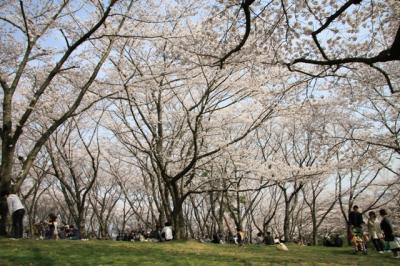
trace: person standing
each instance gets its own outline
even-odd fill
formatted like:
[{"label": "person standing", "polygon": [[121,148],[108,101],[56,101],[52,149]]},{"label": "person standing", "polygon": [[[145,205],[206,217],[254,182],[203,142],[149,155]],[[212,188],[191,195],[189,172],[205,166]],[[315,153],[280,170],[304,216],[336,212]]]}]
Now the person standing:
[{"label": "person standing", "polygon": [[48,238],[51,239],[58,240],[58,226],[57,217],[54,213],[50,213],[49,215],[49,219],[47,223],[49,227],[49,234]]},{"label": "person standing", "polygon": [[359,208],[356,204],[353,208],[353,211],[350,212],[349,217],[349,222],[353,229],[356,228],[357,231],[362,231],[362,224],[364,224],[363,218],[361,213],[359,212]]},{"label": "person standing", "polygon": [[399,255],[400,248],[400,244],[395,240],[394,231],[391,223],[387,216],[387,213],[385,209],[380,209],[379,213],[382,218],[380,225],[380,227],[384,234],[384,239],[389,246],[395,258],[400,259],[400,253]]},{"label": "person standing", "polygon": [[15,238],[22,238],[23,236],[23,218],[25,214],[25,210],[23,205],[21,201],[17,195],[13,192],[6,193],[8,209],[10,214],[12,218],[12,236]]},{"label": "person standing", "polygon": [[374,211],[371,211],[368,213],[369,217],[367,224],[368,228],[369,236],[375,248],[379,253],[383,253],[384,247],[384,246],[381,239],[381,230],[379,225],[376,219],[376,215]]},{"label": "person standing", "polygon": [[349,214],[349,221],[350,229],[349,239],[354,249],[354,254],[355,254],[359,251],[361,251],[366,254],[367,252],[367,248],[364,242],[364,235],[362,225],[365,224],[363,220],[362,213],[360,213],[359,208],[357,205],[353,205],[353,209]]},{"label": "person standing", "polygon": [[358,236],[362,238],[363,237],[363,233],[362,226],[364,223],[362,215],[359,211],[359,207],[356,205],[353,206],[353,211],[350,212],[349,217],[349,222],[351,230],[351,234],[350,239],[352,239],[354,235]]}]

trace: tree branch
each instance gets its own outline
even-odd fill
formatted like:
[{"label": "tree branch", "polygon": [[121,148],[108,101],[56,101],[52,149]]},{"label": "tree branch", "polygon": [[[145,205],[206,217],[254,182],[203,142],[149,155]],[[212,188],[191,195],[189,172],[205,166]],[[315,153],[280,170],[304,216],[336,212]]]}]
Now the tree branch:
[{"label": "tree branch", "polygon": [[256,0],[246,0],[242,3],[241,7],[245,13],[246,25],[245,33],[242,39],[238,45],[227,53],[227,54],[220,59],[217,63],[219,66],[221,70],[223,67],[224,62],[233,54],[241,50],[241,49],[245,44],[250,34],[251,28],[251,22],[250,5]]}]

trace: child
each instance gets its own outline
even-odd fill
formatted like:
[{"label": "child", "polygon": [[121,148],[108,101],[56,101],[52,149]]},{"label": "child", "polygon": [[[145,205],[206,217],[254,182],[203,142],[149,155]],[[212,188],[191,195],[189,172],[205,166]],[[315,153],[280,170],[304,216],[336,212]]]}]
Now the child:
[{"label": "child", "polygon": [[365,254],[367,254],[367,250],[364,238],[365,237],[361,229],[362,228],[354,227],[352,229],[352,235],[351,242],[354,249],[354,253],[355,255],[358,251],[362,251]]}]

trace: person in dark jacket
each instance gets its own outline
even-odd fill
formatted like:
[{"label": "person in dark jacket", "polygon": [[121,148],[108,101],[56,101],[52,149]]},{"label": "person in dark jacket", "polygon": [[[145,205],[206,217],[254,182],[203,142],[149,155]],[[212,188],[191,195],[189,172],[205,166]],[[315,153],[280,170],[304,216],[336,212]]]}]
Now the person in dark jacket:
[{"label": "person in dark jacket", "polygon": [[359,207],[356,205],[353,206],[353,212],[352,210],[349,214],[349,221],[351,232],[352,233],[348,236],[351,242],[354,249],[354,254],[361,250],[365,255],[367,252],[367,247],[365,244],[364,239],[364,235],[363,231],[362,226],[364,223],[362,215],[359,211]]},{"label": "person in dark jacket", "polygon": [[381,209],[379,212],[382,219],[380,225],[380,227],[384,234],[384,239],[387,243],[392,251],[395,258],[400,259],[400,253],[399,255],[400,248],[400,244],[396,240],[394,234],[393,228],[391,223],[387,216],[387,213],[385,209]]},{"label": "person in dark jacket", "polygon": [[350,212],[349,217],[349,222],[353,227],[357,227],[361,228],[362,224],[364,224],[363,218],[361,213],[359,212],[359,208],[356,204],[353,208],[353,211]]},{"label": "person in dark jacket", "polygon": [[349,217],[349,223],[351,227],[351,231],[352,235],[350,239],[355,235],[362,237],[363,235],[362,225],[364,224],[363,218],[361,213],[359,212],[359,208],[356,204],[355,206],[354,204],[353,211],[350,212]]}]

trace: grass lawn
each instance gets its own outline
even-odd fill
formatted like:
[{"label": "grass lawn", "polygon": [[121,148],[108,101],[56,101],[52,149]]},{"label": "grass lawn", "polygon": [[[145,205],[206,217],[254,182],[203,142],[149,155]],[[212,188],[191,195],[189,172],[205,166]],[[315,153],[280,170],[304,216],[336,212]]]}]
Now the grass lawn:
[{"label": "grass lawn", "polygon": [[208,266],[215,265],[380,265],[400,265],[400,260],[393,259],[389,253],[379,254],[371,250],[368,255],[351,255],[351,248],[302,247],[294,245],[289,245],[289,252],[279,251],[273,246],[264,246],[248,245],[241,247],[230,245],[203,244],[192,241],[184,242],[153,243],[139,242],[99,241],[95,240],[83,241],[73,241],[63,240],[59,241],[49,240],[18,240],[0,239],[0,265],[204,265]]}]

